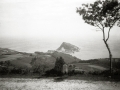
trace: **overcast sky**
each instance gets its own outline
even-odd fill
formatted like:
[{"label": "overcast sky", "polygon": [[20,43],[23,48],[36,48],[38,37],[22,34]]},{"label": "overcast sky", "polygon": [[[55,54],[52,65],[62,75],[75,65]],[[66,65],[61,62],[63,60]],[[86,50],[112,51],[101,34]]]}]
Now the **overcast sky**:
[{"label": "overcast sky", "polygon": [[[84,22],[78,13],[76,13],[76,7],[78,7],[83,3],[91,3],[95,1],[96,0],[0,0],[0,37],[11,37],[18,38],[16,37],[29,38],[43,38],[48,39],[53,38],[57,40],[58,42],[59,40],[63,41],[67,40],[70,41],[70,39],[77,41],[81,41],[83,40],[84,42],[87,41],[92,44],[94,42],[90,42],[88,41],[94,40],[99,41],[100,39],[103,44],[102,37],[102,32],[100,31],[96,31],[97,29],[85,23]],[[120,31],[118,27],[114,27],[110,35],[111,35],[110,39],[116,40],[116,42],[119,42],[120,40]]]},{"label": "overcast sky", "polygon": [[92,35],[92,36],[100,34],[101,36],[101,32],[96,32],[94,28],[93,27],[86,24],[84,22],[76,11],[76,7],[78,7],[83,3],[90,3],[96,1],[94,0],[0,0],[0,36],[4,36],[21,37],[46,37],[44,38],[53,37],[70,37],[74,38],[77,37],[77,38],[86,36],[88,37]]},{"label": "overcast sky", "polygon": [[86,32],[93,33],[93,31],[89,31],[90,27],[85,25],[83,20],[82,22],[80,15],[76,13],[76,7],[79,7],[83,1],[86,3],[87,2],[93,1],[95,0],[1,0],[0,3],[0,35],[4,36],[21,37],[47,37],[45,38],[52,37],[78,37],[82,35],[87,34]]}]

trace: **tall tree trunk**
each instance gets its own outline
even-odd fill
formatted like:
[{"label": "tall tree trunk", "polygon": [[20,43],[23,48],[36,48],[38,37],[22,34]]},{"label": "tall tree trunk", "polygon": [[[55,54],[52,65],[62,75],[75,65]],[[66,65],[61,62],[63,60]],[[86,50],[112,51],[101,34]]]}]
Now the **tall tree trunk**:
[{"label": "tall tree trunk", "polygon": [[110,74],[112,74],[112,54],[108,44],[107,41],[103,40],[106,46],[109,53],[110,66]]}]

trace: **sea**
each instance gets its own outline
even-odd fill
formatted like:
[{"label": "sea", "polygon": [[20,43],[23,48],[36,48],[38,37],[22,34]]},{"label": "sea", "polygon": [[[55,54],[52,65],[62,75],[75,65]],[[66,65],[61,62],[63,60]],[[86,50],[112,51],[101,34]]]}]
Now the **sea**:
[{"label": "sea", "polygon": [[[9,38],[1,37],[0,40],[0,47],[3,48],[7,48],[18,51],[23,52],[33,53],[37,51],[42,52],[47,52],[49,50],[56,50],[62,43],[63,42],[71,43],[72,44],[80,48],[80,51],[72,54],[74,56],[75,56],[80,59],[84,60],[93,59],[104,58],[108,58],[109,56],[107,49],[102,39],[88,39],[90,40],[84,39],[70,39],[72,38],[66,39],[49,38]],[[114,58],[120,58],[120,42],[119,40],[115,41],[116,40],[111,40],[110,42],[109,40],[110,49],[111,47],[112,54]]]}]

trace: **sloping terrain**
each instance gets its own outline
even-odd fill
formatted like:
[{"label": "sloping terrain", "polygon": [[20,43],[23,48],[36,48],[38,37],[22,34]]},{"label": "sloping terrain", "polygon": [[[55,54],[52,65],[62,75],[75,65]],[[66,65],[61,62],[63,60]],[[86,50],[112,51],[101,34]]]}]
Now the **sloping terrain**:
[{"label": "sloping terrain", "polygon": [[51,55],[56,58],[58,57],[62,57],[66,63],[79,62],[81,60],[77,58],[72,56],[72,55],[67,54],[60,52],[55,52]]},{"label": "sloping terrain", "polygon": [[[6,61],[9,61],[10,65],[15,66],[13,67],[24,68],[31,68],[32,66],[32,60],[36,58],[36,60],[34,62],[34,66],[43,65],[47,66],[47,68],[51,69],[53,68],[57,57],[63,57],[63,58],[66,63],[79,62],[79,59],[76,58],[68,54],[67,54],[60,52],[55,52],[50,54],[46,53],[36,53],[38,54],[34,53],[35,54],[31,53],[32,54],[28,53],[21,52],[17,53],[9,53],[9,56],[8,54],[0,55],[0,59],[1,65],[4,65],[2,66],[7,65],[4,63],[9,63]],[[4,52],[4,49],[2,50],[2,48],[0,52],[2,53]],[[5,50],[7,50],[12,51],[14,50],[6,49]]]},{"label": "sloping terrain", "polygon": [[[86,71],[92,71],[105,70],[109,68],[109,60],[105,59],[98,59],[85,61],[81,61],[81,60],[71,55],[63,53],[64,52],[58,52],[56,51],[50,54],[48,53],[39,53],[35,54],[31,53],[33,54],[18,52],[20,53],[12,53],[1,55],[0,56],[0,62],[3,62],[10,61],[10,64],[15,67],[22,68],[32,68],[33,64],[31,63],[34,58],[35,58],[37,59],[33,62],[34,64],[34,66],[39,66],[39,65],[43,66],[42,65],[46,66],[47,69],[52,69],[54,67],[55,63],[57,57],[62,57],[67,64],[71,64],[70,63],[77,65],[75,66],[78,67],[83,70]],[[113,61],[113,66],[118,66],[120,65],[116,65]],[[5,50],[9,50],[10,53],[10,51],[14,52],[14,51],[9,49],[5,49]],[[1,52],[0,50],[1,54],[3,50],[4,53],[4,50],[0,49],[2,50]],[[16,50],[15,52],[17,52]]]},{"label": "sloping terrain", "polygon": [[73,64],[77,67],[79,67],[79,69],[84,71],[87,72],[102,71],[107,70],[110,68],[106,68],[102,66],[98,65],[96,65],[88,63],[75,63]]},{"label": "sloping terrain", "polygon": [[24,55],[20,54],[14,54],[10,55],[1,55],[0,58],[1,56],[0,61],[6,61],[11,60],[9,61],[16,60],[18,58],[24,57]]},{"label": "sloping terrain", "polygon": [[12,60],[11,63],[13,65],[16,67],[25,68],[31,68],[32,67],[30,63],[33,57],[22,57],[24,58],[19,58],[15,60]]},{"label": "sloping terrain", "polygon": [[18,52],[17,51],[6,48],[0,48],[0,55],[9,55],[14,54],[18,54]]}]

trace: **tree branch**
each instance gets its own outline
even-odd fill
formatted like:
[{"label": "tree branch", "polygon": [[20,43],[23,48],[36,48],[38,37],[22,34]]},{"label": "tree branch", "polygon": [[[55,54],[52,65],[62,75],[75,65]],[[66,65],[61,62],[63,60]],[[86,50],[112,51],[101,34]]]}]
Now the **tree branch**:
[{"label": "tree branch", "polygon": [[109,37],[110,31],[112,27],[110,27],[108,33],[108,38],[107,36],[106,43],[108,41]]},{"label": "tree branch", "polygon": [[97,27],[101,29],[103,32],[103,29],[96,23],[95,23]]},{"label": "tree branch", "polygon": [[105,42],[105,37],[104,26],[102,32],[103,30],[103,39]]},{"label": "tree branch", "polygon": [[98,20],[102,27],[104,28],[101,22]]},{"label": "tree branch", "polygon": [[103,28],[104,28],[102,23],[100,22],[97,18],[97,22],[98,20],[99,22]]},{"label": "tree branch", "polygon": [[111,29],[114,25],[120,18],[116,20],[115,20],[112,25],[113,26],[110,26],[108,33],[108,38],[107,36],[106,42],[107,42],[109,38],[110,32]]}]

